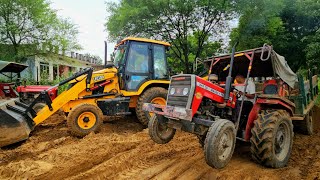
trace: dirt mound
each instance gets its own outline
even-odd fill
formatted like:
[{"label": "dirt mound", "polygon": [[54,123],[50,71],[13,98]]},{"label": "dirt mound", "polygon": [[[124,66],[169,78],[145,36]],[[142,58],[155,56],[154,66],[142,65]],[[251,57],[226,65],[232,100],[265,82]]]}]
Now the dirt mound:
[{"label": "dirt mound", "polygon": [[[178,132],[173,140],[169,143],[165,145],[160,145],[156,144],[149,138],[147,129],[145,129],[132,117],[128,117],[115,121],[104,123],[100,133],[94,134],[93,133],[83,138],[78,138],[71,136],[67,130],[65,122],[62,115],[57,115],[51,119],[47,121],[42,125],[38,126],[27,141],[11,147],[7,147],[0,150],[0,179],[19,179],[23,178],[38,179],[82,179],[89,178],[112,179],[271,179],[310,179],[319,178],[320,160],[320,118],[315,119],[316,133],[311,136],[307,136],[299,134],[295,134],[294,144],[292,154],[288,166],[281,169],[269,169],[255,163],[250,159],[249,143],[237,143],[235,153],[231,161],[226,168],[219,170],[209,167],[205,162],[203,155],[203,151],[194,135],[183,132]],[[320,109],[317,109],[317,117],[319,117]]]}]

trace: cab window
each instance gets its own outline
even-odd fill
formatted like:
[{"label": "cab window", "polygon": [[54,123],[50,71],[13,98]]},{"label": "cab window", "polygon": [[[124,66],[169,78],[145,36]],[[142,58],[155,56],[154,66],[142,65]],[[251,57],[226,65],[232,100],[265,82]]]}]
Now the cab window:
[{"label": "cab window", "polygon": [[167,78],[167,66],[165,58],[165,47],[160,45],[154,45],[154,52],[153,50],[154,58],[154,73],[155,79],[163,79]]},{"label": "cab window", "polygon": [[148,46],[148,44],[144,43],[140,43],[136,42],[131,44],[128,56],[127,66],[127,70],[130,72],[135,73],[148,73],[149,65]]}]

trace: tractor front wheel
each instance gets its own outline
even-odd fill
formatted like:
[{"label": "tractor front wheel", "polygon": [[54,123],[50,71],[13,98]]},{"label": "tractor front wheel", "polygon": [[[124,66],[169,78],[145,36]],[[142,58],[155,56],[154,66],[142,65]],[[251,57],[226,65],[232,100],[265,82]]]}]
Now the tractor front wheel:
[{"label": "tractor front wheel", "polygon": [[67,124],[69,129],[73,135],[81,137],[85,136],[92,132],[98,132],[103,121],[103,114],[101,110],[96,106],[91,104],[80,104],[71,110],[71,111],[68,115],[67,120]]},{"label": "tractor front wheel", "polygon": [[154,87],[147,89],[138,99],[138,100],[136,108],[136,114],[139,121],[139,122],[145,126],[147,126],[149,121],[154,113],[150,113],[145,111],[144,112],[142,108],[144,103],[150,103],[164,105],[166,104],[167,92],[168,91],[164,88],[158,87]]},{"label": "tractor front wheel", "polygon": [[172,140],[175,134],[176,130],[167,126],[166,122],[163,121],[165,121],[163,116],[159,115],[153,115],[148,123],[149,135],[153,141],[159,144],[165,144]]},{"label": "tractor front wheel", "polygon": [[285,110],[268,110],[260,112],[258,119],[254,121],[254,126],[251,130],[252,136],[250,140],[251,144],[251,148],[252,158],[259,163],[265,166],[275,168],[280,168],[286,166],[290,156],[292,148],[293,140],[293,125],[289,115]]},{"label": "tractor front wheel", "polygon": [[204,149],[205,159],[208,165],[215,168],[219,169],[225,167],[230,160],[233,154],[235,146],[236,138],[236,131],[234,125],[231,121],[223,119],[219,119],[212,124],[207,133],[204,145]]}]

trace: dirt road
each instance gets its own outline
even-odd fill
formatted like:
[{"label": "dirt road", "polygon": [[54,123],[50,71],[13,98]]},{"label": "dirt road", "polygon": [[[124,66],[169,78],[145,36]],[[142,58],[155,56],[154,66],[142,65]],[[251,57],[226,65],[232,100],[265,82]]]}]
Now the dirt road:
[{"label": "dirt road", "polygon": [[293,150],[288,166],[281,169],[271,169],[265,168],[253,162],[250,157],[249,144],[245,143],[237,143],[235,153],[231,161],[226,168],[219,170],[209,167],[205,162],[202,150],[195,136],[184,132],[178,132],[173,141],[165,145],[160,145],[156,144],[149,138],[147,129],[145,129],[131,117],[104,124],[101,132],[96,134],[91,134],[81,139],[70,136],[62,117],[56,115],[41,126],[37,127],[30,137],[26,142],[0,150],[0,179],[18,179],[22,178],[35,179],[84,179],[88,178],[101,179],[215,179],[310,179],[320,178],[320,122],[316,126],[316,133],[311,136],[307,136],[299,134],[295,134]]}]

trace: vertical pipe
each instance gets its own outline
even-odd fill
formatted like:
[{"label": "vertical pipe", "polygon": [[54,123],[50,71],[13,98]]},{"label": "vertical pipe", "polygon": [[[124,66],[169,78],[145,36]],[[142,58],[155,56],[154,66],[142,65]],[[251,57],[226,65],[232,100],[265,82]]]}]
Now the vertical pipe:
[{"label": "vertical pipe", "polygon": [[225,92],[224,96],[224,100],[227,101],[229,100],[230,93],[232,80],[232,72],[234,60],[235,50],[238,43],[239,42],[236,42],[232,49],[232,53],[231,57],[230,66],[229,73],[226,79]]},{"label": "vertical pipe", "polygon": [[36,84],[39,85],[39,69],[37,65],[36,70]]},{"label": "vertical pipe", "polygon": [[246,78],[244,92],[243,92],[244,94],[242,95],[242,99],[239,113],[237,119],[237,123],[236,121],[235,127],[236,131],[238,131],[240,120],[242,112],[243,106],[244,103],[246,90],[247,90],[248,80],[249,79],[252,67],[252,64],[255,52],[253,51],[252,55],[250,59],[250,63],[249,64]]},{"label": "vertical pipe", "polygon": [[104,61],[105,68],[107,64],[107,41],[104,41],[105,47],[105,51],[104,53],[105,55],[104,59],[105,63]]}]

